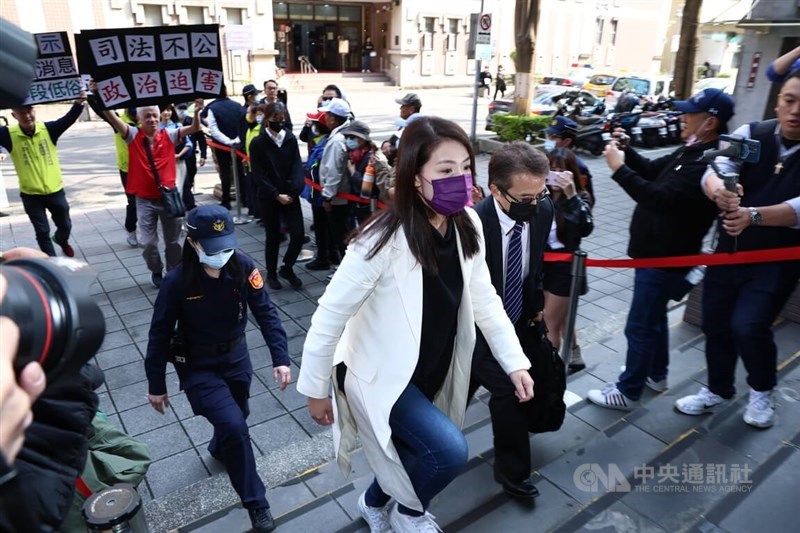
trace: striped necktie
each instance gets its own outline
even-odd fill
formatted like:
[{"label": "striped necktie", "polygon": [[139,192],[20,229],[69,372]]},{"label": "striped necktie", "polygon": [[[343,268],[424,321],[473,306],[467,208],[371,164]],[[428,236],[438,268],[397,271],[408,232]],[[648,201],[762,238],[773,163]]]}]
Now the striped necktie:
[{"label": "striped necktie", "polygon": [[506,263],[505,283],[504,292],[504,307],[513,324],[520,318],[522,309],[522,257],[521,234],[523,227],[523,223],[517,222],[513,228],[509,238]]}]

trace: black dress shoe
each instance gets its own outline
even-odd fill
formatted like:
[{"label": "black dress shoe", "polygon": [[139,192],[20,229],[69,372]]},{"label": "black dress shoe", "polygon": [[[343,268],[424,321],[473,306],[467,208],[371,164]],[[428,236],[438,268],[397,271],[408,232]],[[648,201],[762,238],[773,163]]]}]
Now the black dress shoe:
[{"label": "black dress shoe", "polygon": [[284,265],[279,269],[278,274],[279,276],[287,280],[293,288],[298,289],[302,287],[303,283],[301,279],[294,274],[292,267]]},{"label": "black dress shoe", "polygon": [[532,499],[539,496],[539,492],[535,485],[528,479],[518,482],[512,482],[501,476],[495,476],[495,478],[501,485],[504,491],[511,497],[521,499]]},{"label": "black dress shoe", "polygon": [[585,369],[587,365],[583,364],[569,364],[568,367],[568,375],[571,375],[581,371]]},{"label": "black dress shoe", "polygon": [[309,270],[330,270],[331,266],[329,262],[320,260],[321,259],[317,257],[305,265],[305,268]]},{"label": "black dress shoe", "polygon": [[265,533],[273,531],[276,529],[273,518],[269,509],[270,508],[260,508],[256,509],[247,509],[251,520],[252,527],[252,531],[259,533]]}]

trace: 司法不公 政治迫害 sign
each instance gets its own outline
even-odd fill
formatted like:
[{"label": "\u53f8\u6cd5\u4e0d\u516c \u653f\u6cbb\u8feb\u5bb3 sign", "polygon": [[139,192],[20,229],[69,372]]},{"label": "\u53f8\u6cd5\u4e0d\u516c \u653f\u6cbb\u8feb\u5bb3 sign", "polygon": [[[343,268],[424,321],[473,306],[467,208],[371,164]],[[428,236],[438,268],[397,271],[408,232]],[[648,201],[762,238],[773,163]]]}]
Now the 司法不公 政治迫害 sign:
[{"label": "\u53f8\u6cd5\u4e0d\u516c \u653f\u6cbb\u8feb\u5bb3 sign", "polygon": [[94,77],[98,95],[107,109],[189,101],[198,98],[210,98],[220,95],[223,78],[218,24],[153,27],[145,27],[84,31],[75,35],[78,60],[81,72]]},{"label": "\u53f8\u6cd5\u4e0d\u516c \u653f\u6cbb\u8feb\u5bb3 sign", "polygon": [[34,78],[26,98],[22,104],[31,105],[48,102],[56,102],[75,99],[79,97],[82,88],[79,74],[75,67],[70,44],[66,32],[49,32],[34,35],[38,51],[38,57],[35,64]]}]

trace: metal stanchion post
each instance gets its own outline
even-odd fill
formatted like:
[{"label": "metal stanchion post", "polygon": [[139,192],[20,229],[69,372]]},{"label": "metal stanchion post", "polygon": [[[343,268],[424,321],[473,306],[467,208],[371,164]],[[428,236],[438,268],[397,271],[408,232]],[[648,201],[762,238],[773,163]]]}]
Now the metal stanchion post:
[{"label": "metal stanchion post", "polygon": [[242,215],[242,204],[243,192],[241,188],[238,170],[238,156],[234,147],[231,147],[231,160],[233,180],[236,192],[236,214],[233,218],[235,225],[244,224],[252,222],[253,218],[248,215]]},{"label": "metal stanchion post", "polygon": [[571,267],[571,279],[570,296],[567,319],[565,327],[565,336],[562,341],[561,350],[561,356],[566,368],[568,369],[571,351],[574,339],[573,334],[576,319],[580,289],[586,276],[585,264],[587,256],[586,252],[580,250],[576,250],[573,255]]}]

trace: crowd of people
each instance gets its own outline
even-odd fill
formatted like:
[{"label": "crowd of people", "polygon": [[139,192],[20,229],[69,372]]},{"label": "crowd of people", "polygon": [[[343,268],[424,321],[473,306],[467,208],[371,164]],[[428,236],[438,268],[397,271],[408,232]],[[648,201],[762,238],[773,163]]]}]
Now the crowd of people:
[{"label": "crowd of people", "polygon": [[[531,477],[528,424],[534,385],[527,339],[530,327],[542,332],[549,349],[570,354],[565,362],[571,374],[587,368],[576,337],[565,329],[572,280],[568,264],[543,261],[544,252],[575,252],[593,232],[595,196],[588,167],[572,150],[578,128],[570,118],[556,117],[541,150],[521,141],[507,144],[490,157],[487,192],[477,185],[474,147],[456,123],[423,113],[420,95],[411,92],[399,99],[398,131],[379,145],[338,86],[325,86],[297,136],[277,81],[267,79],[262,90],[245,85],[241,105],[223,93],[206,107],[201,99],[163,108],[148,106],[117,112],[97,109],[114,130],[119,172],[127,197],[125,227],[128,245],[139,246],[157,292],[145,361],[150,405],[161,414],[170,405],[164,376],[171,361],[194,414],[205,417],[215,428],[208,452],[223,463],[256,531],[273,531],[275,525],[256,466],[246,421],[253,368],[244,333],[249,309],[258,324],[271,356],[274,378],[282,391],[292,380],[285,332],[268,291],[303,287],[296,262],[306,236],[301,202],[310,202],[317,256],[304,268],[331,272],[305,340],[297,390],[306,397],[312,420],[332,427],[339,464],[348,471],[352,452],[361,445],[375,478],[358,500],[358,509],[372,532],[438,531],[430,501],[463,471],[467,458],[467,442],[461,430],[466,407],[479,385],[487,388],[495,448],[494,477],[509,496],[526,500],[539,496]],[[800,58],[798,49],[777,61],[771,72],[781,79],[775,119],[744,124],[733,133],[761,142],[761,159],[755,164],[721,156],[713,169],[699,159],[705,151],[717,149],[735,110],[731,96],[710,88],[674,105],[683,112],[682,147],[653,161],[636,152],[623,130],[617,130],[603,152],[614,182],[636,202],[630,229],[629,255],[636,259],[700,254],[705,235],[717,223],[717,253],[800,246],[800,70],[788,68]],[[734,397],[734,371],[741,356],[751,388],[743,422],[762,429],[774,425],[777,354],[770,327],[800,278],[800,261],[708,266],[702,301],[709,385],[675,403],[678,412],[694,416],[718,409]],[[645,386],[662,393],[668,386],[669,348],[667,305],[686,296],[688,268],[636,268],[633,297],[625,330],[627,345],[625,369],[616,381],[586,394],[589,401],[603,408],[635,410]],[[14,109],[15,126],[0,129],[0,144],[10,152],[20,180],[21,197],[43,253],[55,256],[54,242],[71,257],[69,211],[55,148],[59,136],[76,120],[87,97],[83,96],[62,119],[39,124],[32,105]],[[265,226],[265,276],[238,247],[232,215],[233,149],[245,151],[236,200]],[[192,183],[198,167],[206,163],[205,124],[222,185],[220,204],[194,206]],[[29,405],[41,391],[36,367],[22,375],[20,385],[3,382],[3,412],[10,407],[4,396]],[[13,431],[0,442],[6,461],[13,461],[21,446],[21,431],[31,420],[15,405]],[[170,215],[161,200],[163,188],[176,188],[190,209],[185,219]],[[736,191],[724,185],[725,172],[740,175]],[[164,261],[158,248],[158,222],[165,241]],[[58,228],[51,238],[47,210]],[[289,235],[279,268],[282,235]],[[306,143],[308,159],[301,159],[300,143]],[[560,349],[564,338],[574,339],[568,350]]]}]

